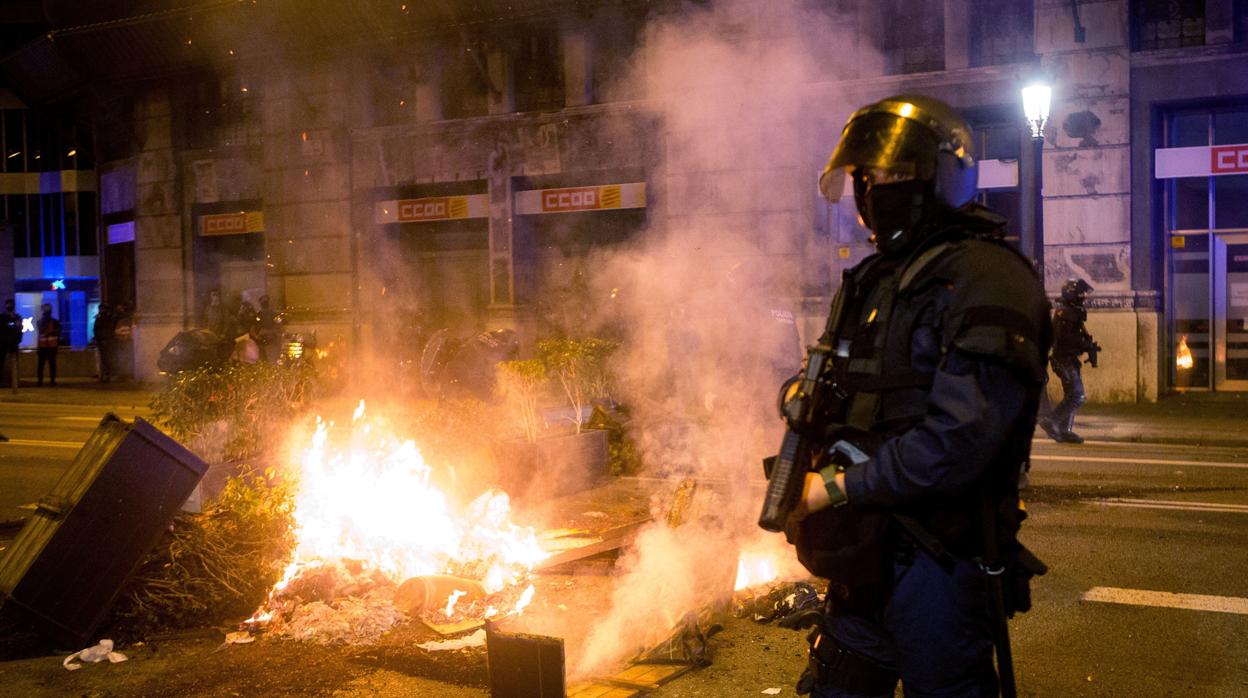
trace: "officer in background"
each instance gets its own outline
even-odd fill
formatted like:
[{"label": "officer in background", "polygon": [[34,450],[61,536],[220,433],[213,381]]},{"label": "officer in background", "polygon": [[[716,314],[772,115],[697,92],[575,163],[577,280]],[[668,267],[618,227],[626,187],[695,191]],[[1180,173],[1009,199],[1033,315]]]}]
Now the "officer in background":
[{"label": "officer in background", "polygon": [[[860,217],[878,251],[845,274],[823,342],[834,349],[833,367],[844,410],[827,415],[822,433],[843,457],[816,460],[788,530],[802,561],[814,574],[829,579],[826,610],[811,638],[811,659],[797,689],[818,696],[892,696],[900,678],[908,695],[996,696],[999,682],[992,663],[995,639],[1004,693],[1012,692],[1005,615],[1029,609],[1025,579],[1042,571],[1037,559],[1030,573],[1019,571],[1026,552],[1019,544],[1018,472],[1029,456],[1049,341],[1048,300],[1030,262],[1002,240],[1005,219],[971,202],[978,184],[970,128],[950,106],[928,97],[902,95],[869,105],[853,113],[819,183],[825,197],[837,202],[849,175]],[[1005,594],[991,580],[1022,579]]]},{"label": "officer in background", "polygon": [[1085,306],[1086,297],[1093,289],[1084,279],[1071,278],[1063,286],[1053,314],[1053,348],[1051,358],[1051,365],[1062,386],[1063,398],[1048,417],[1040,420],[1039,424],[1046,434],[1056,441],[1066,443],[1083,443],[1084,439],[1072,431],[1076,412],[1084,403],[1086,398],[1081,375],[1082,362],[1080,356],[1086,353],[1088,357],[1087,361],[1094,369],[1098,364],[1098,355],[1101,348],[1093,339],[1086,329],[1087,312]]}]

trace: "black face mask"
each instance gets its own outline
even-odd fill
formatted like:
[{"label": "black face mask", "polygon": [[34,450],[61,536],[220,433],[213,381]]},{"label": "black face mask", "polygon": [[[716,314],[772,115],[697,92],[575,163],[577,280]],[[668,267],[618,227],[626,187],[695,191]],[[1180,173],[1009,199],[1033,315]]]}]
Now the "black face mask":
[{"label": "black face mask", "polygon": [[900,255],[908,251],[918,239],[917,229],[926,217],[930,183],[918,179],[901,182],[875,185],[867,188],[860,201],[860,211],[864,221],[873,232],[875,245],[885,255]]}]

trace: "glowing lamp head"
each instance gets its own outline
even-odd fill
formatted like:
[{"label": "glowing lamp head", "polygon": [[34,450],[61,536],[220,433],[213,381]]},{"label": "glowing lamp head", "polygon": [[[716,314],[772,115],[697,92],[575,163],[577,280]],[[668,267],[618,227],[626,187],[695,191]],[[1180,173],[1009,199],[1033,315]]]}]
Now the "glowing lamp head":
[{"label": "glowing lamp head", "polygon": [[1052,88],[1048,85],[1040,83],[1032,83],[1021,89],[1025,117],[1031,130],[1032,138],[1043,138],[1043,130],[1049,117],[1052,92]]}]

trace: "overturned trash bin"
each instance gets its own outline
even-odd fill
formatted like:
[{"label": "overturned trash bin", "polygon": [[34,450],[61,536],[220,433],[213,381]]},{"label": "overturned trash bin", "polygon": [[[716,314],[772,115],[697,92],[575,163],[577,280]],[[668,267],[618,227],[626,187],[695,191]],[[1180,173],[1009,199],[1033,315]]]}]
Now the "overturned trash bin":
[{"label": "overturned trash bin", "polygon": [[208,465],[143,419],[128,423],[111,414],[105,416],[51,492],[37,504],[37,509],[0,560],[0,601],[7,611],[15,611],[36,629],[64,646],[85,646],[103,621],[121,589],[204,474]]}]

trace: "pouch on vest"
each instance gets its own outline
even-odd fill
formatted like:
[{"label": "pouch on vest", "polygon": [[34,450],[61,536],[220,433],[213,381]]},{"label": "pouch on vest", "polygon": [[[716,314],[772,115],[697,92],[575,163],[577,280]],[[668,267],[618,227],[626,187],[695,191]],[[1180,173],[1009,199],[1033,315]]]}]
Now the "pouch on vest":
[{"label": "pouch on vest", "polygon": [[829,507],[810,514],[794,524],[788,536],[795,546],[798,559],[811,574],[851,588],[881,583],[885,576],[885,536],[891,521],[886,512],[847,506]]}]

